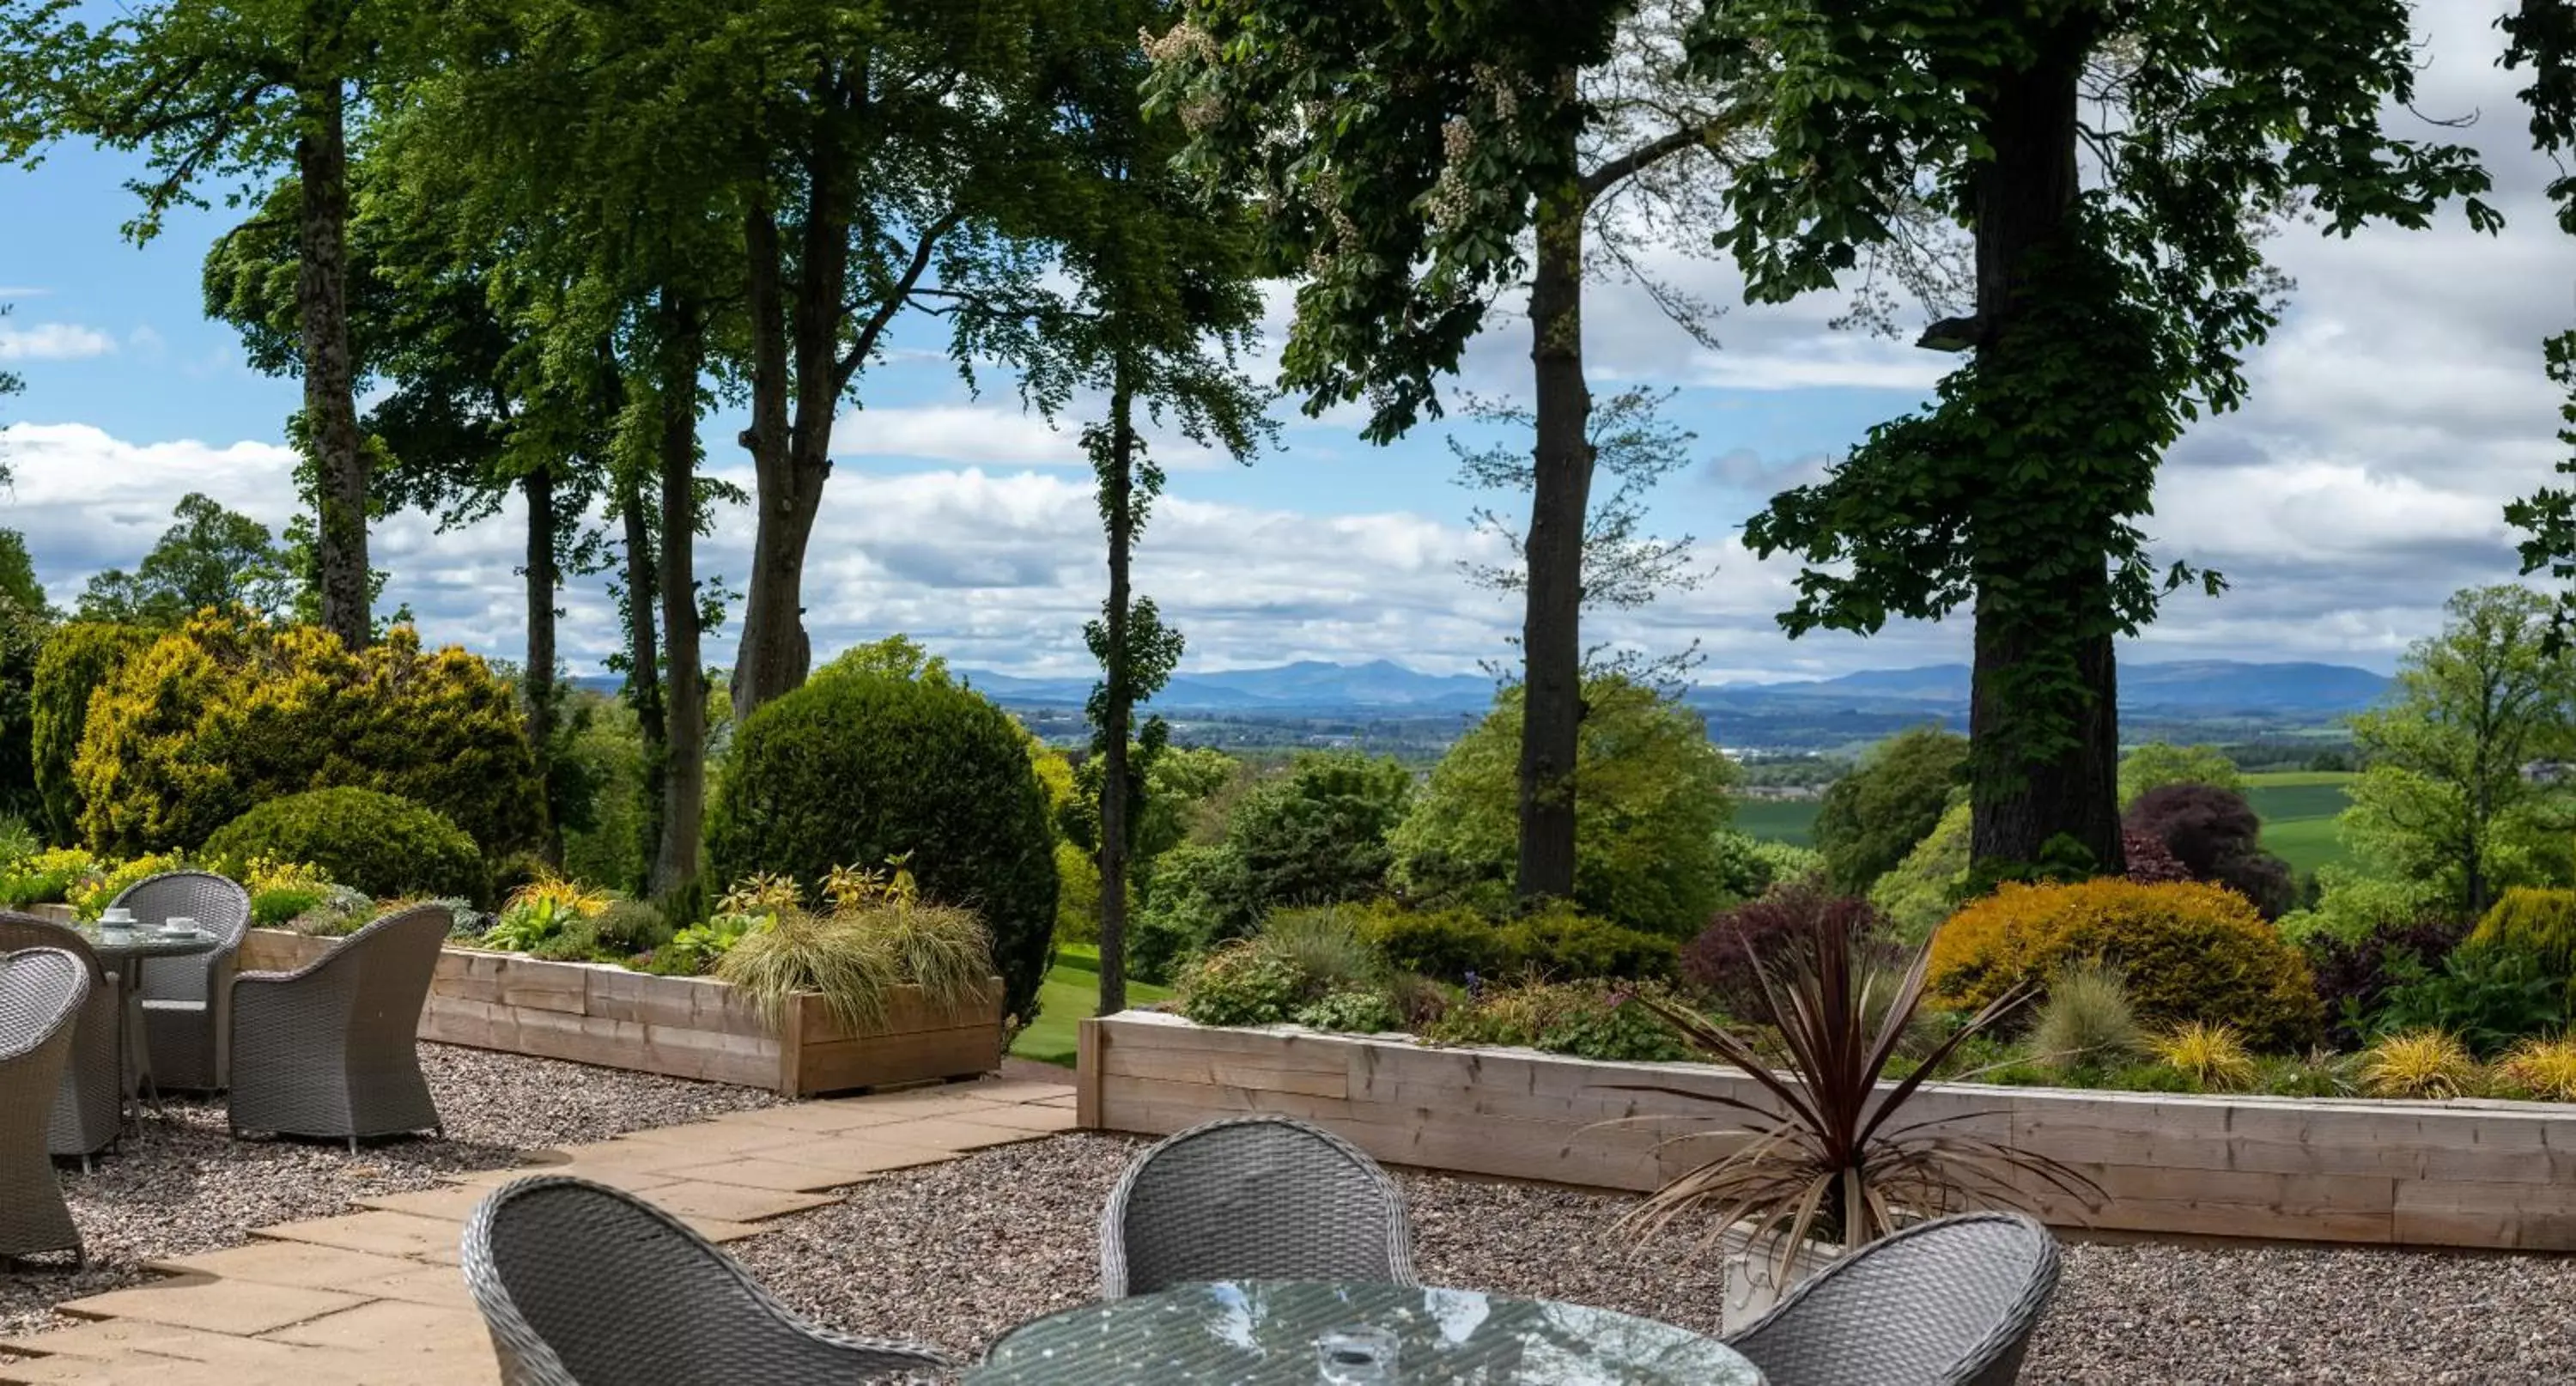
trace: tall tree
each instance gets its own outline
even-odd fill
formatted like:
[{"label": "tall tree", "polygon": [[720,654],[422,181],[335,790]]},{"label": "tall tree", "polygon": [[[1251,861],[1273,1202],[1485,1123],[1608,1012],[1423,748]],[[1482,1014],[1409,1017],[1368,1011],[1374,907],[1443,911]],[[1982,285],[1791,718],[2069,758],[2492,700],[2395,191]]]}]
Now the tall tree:
[{"label": "tall tree", "polygon": [[[2500,22],[2510,41],[2503,65],[2530,73],[2521,94],[2529,110],[2529,130],[2537,148],[2561,159],[2576,151],[2576,8],[2546,0],[2521,0]],[[2529,535],[2520,545],[2523,574],[2545,571],[2562,585],[2550,636],[2553,644],[2564,644],[2576,619],[2576,490],[2553,485],[2506,507],[2507,522]],[[2565,392],[2559,438],[2571,451],[2554,469],[2562,476],[2576,476],[2576,328],[2545,342],[2544,357],[2548,377]],[[2564,172],[2549,185],[2561,231],[2576,237],[2576,174]]]},{"label": "tall tree", "polygon": [[143,208],[125,229],[138,244],[155,236],[173,208],[203,205],[203,182],[265,179],[290,170],[305,190],[296,229],[296,340],[305,404],[295,433],[307,453],[317,517],[315,544],[321,622],[354,649],[372,638],[367,530],[370,456],[358,421],[347,307],[348,143],[352,95],[394,67],[408,13],[388,0],[156,0],[93,27],[69,0],[0,0],[0,113],[0,157],[24,159],[59,138],[85,138],[146,155],[147,175],[133,183]]},{"label": "tall tree", "polygon": [[2537,593],[2514,585],[2460,591],[2447,604],[2449,619],[2440,635],[2418,642],[2402,660],[2386,706],[2350,719],[2368,768],[2353,788],[2341,828],[2364,858],[2406,878],[2439,882],[2468,917],[2482,914],[2502,886],[2533,878],[2533,857],[2553,853],[2563,866],[2566,835],[2576,828],[2576,787],[2527,773],[2529,763],[2576,755],[2576,662],[2547,646],[2549,602]]},{"label": "tall tree", "polygon": [[2241,356],[2272,328],[2276,287],[2259,250],[2268,219],[2296,202],[2335,235],[2376,220],[2419,228],[2448,200],[2465,196],[2471,224],[2492,229],[2486,178],[2466,148],[2394,138],[2381,121],[2412,96],[2415,58],[2405,0],[2276,0],[2258,7],[2185,0],[2054,0],[2006,9],[1947,0],[1859,8],[1830,0],[1747,0],[1707,10],[1696,48],[1711,71],[1772,74],[1766,147],[1726,192],[1733,215],[1724,237],[1758,302],[1829,288],[1897,237],[1902,213],[1929,194],[1975,237],[1972,311],[1933,325],[1923,345],[1973,354],[1942,381],[1934,407],[1878,427],[1821,483],[1784,493],[1747,528],[1749,547],[1808,560],[1786,628],[1877,631],[1891,615],[1930,620],[1967,606],[1976,618],[1971,777],[1976,858],[1995,865],[2039,861],[2061,835],[2103,867],[2119,866],[2115,638],[2152,619],[2161,596],[2186,583],[2221,584],[2180,564],[2159,576],[2137,519],[2148,511],[2158,460],[2190,419],[2242,401]]},{"label": "tall tree", "polygon": [[[1686,0],[1576,0],[1552,4],[1426,0],[1355,6],[1324,0],[1188,0],[1180,22],[1152,41],[1155,100],[1194,133],[1186,163],[1210,179],[1250,178],[1260,191],[1268,247],[1280,267],[1306,271],[1283,374],[1311,411],[1365,398],[1370,440],[1386,443],[1438,408],[1436,389],[1507,292],[1525,289],[1532,370],[1531,516],[1521,535],[1526,561],[1516,883],[1521,898],[1572,897],[1576,874],[1576,760],[1583,716],[1582,556],[1595,464],[1582,350],[1582,294],[1587,273],[1636,272],[1645,241],[1699,238],[1715,228],[1712,199],[1747,116],[1726,84],[1694,73],[1682,41],[1695,6]],[[1704,337],[1704,308],[1660,281],[1640,275],[1659,303]]]},{"label": "tall tree", "polygon": [[[751,422],[739,437],[755,464],[755,544],[730,698],[740,718],[805,680],[812,656],[803,620],[803,565],[831,465],[834,427],[862,371],[883,352],[898,321],[1018,316],[1041,264],[996,229],[995,217],[1016,205],[1028,146],[1043,139],[1046,121],[1029,82],[1038,8],[1024,0],[888,8],[825,0],[755,6],[753,62],[776,79],[726,92],[754,152],[736,170],[745,292],[741,371],[748,387]],[[964,370],[974,358],[952,341],[952,354]]]},{"label": "tall tree", "polygon": [[78,603],[77,620],[168,627],[207,607],[239,607],[265,618],[277,616],[291,602],[294,584],[288,561],[266,526],[199,493],[189,493],[174,507],[175,524],[163,533],[132,574],[112,569],[93,576]]},{"label": "tall tree", "polygon": [[1133,38],[1141,27],[1168,21],[1171,8],[1158,0],[1078,0],[1057,7],[1036,65],[1035,101],[1053,112],[1048,139],[1034,146],[1047,165],[1028,171],[1033,192],[1007,227],[1055,246],[1068,289],[1035,301],[1026,315],[990,314],[968,323],[967,339],[1022,366],[1023,395],[1051,416],[1067,411],[1079,391],[1102,414],[1082,429],[1107,547],[1107,597],[1084,637],[1104,675],[1087,699],[1097,783],[1101,1015],[1125,1009],[1127,886],[1150,771],[1169,736],[1159,717],[1135,724],[1135,709],[1164,686],[1180,658],[1184,640],[1132,582],[1133,549],[1166,480],[1142,433],[1147,423],[1167,422],[1188,440],[1247,460],[1270,428],[1261,413],[1266,396],[1235,364],[1260,322],[1251,226],[1239,198],[1211,208],[1171,167],[1184,135],[1172,121],[1145,119],[1136,90],[1149,69]]}]

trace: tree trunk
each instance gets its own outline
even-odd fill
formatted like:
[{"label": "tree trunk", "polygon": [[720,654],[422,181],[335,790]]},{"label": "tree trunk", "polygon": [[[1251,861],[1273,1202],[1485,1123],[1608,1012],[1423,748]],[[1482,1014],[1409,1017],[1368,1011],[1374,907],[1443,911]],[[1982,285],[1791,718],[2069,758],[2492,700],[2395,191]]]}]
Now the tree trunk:
[{"label": "tree trunk", "polygon": [[[2101,559],[2072,582],[2033,569],[2043,556],[2022,545],[1980,544],[1971,720],[1973,821],[1972,858],[1978,863],[2037,862],[2050,838],[2068,834],[2092,854],[2099,869],[2116,873],[2125,866],[2118,820],[2116,675],[2110,586]],[[1987,119],[1993,158],[1978,169],[1974,189],[1981,364],[1990,361],[2018,328],[2029,303],[2034,265],[2065,234],[2079,190],[2077,159],[2079,80],[2094,36],[2090,21],[2074,21],[2045,36],[2033,64],[2000,80]],[[2013,674],[2067,645],[2069,631],[2080,631],[2074,656],[2077,688],[2036,700],[2011,684]],[[2107,513],[2059,538],[2099,554],[2112,518]],[[2063,728],[2072,738],[2064,747],[2028,754],[2020,728]],[[1999,615],[1987,593],[2013,591],[2016,615]]]},{"label": "tree trunk", "polygon": [[660,653],[655,612],[659,588],[658,569],[643,477],[634,469],[621,467],[621,507],[625,546],[624,570],[628,627],[628,700],[636,715],[643,749],[642,822],[637,844],[645,859],[645,876],[630,883],[630,888],[649,892],[651,868],[659,847],[663,797],[667,777],[668,743],[659,666]]},{"label": "tree trunk", "polygon": [[1100,501],[1108,540],[1109,593],[1105,615],[1107,633],[1102,724],[1099,730],[1103,760],[1097,862],[1100,878],[1100,928],[1099,1015],[1111,1015],[1126,1009],[1125,949],[1127,872],[1130,829],[1129,746],[1134,694],[1130,653],[1131,554],[1134,535],[1132,392],[1121,378],[1111,398],[1113,465]]},{"label": "tree trunk", "polygon": [[665,644],[666,732],[667,738],[660,832],[650,882],[655,895],[665,897],[691,888],[698,874],[705,787],[704,737],[706,700],[700,643],[701,625],[693,558],[696,522],[697,387],[704,356],[702,329],[694,309],[665,292],[660,307],[663,358],[659,392],[662,425],[658,444],[660,507],[660,598]]},{"label": "tree trunk", "polygon": [[555,784],[553,758],[556,704],[556,590],[560,580],[555,556],[557,523],[554,475],[550,468],[539,466],[521,478],[527,512],[525,571],[527,610],[526,652],[522,678],[529,738],[549,810],[541,846],[545,861],[559,867],[562,862],[562,834],[552,809]]},{"label": "tree trunk", "polygon": [[299,126],[295,150],[301,197],[297,291],[305,422],[316,475],[316,571],[321,623],[352,650],[365,647],[372,635],[367,525],[369,467],[355,408],[354,373],[347,318],[347,194],[344,97],[341,82],[335,77],[298,89]]},{"label": "tree trunk", "polygon": [[[772,699],[801,685],[811,667],[810,639],[802,619],[802,570],[830,464],[832,430],[846,377],[841,367],[843,328],[848,319],[849,239],[857,192],[855,172],[828,130],[815,136],[805,163],[804,215],[792,282],[787,277],[775,220],[766,208],[754,208],[749,242],[753,328],[761,339],[755,348],[755,424],[745,438],[754,455],[756,520],[753,557],[731,694],[738,723]],[[856,97],[838,72],[828,67],[816,77],[816,103],[827,110],[846,106]],[[781,304],[781,288],[792,283],[793,304]],[[793,419],[787,418],[792,350]]]},{"label": "tree trunk", "polygon": [[1518,894],[1525,903],[1572,897],[1576,872],[1575,774],[1583,709],[1581,669],[1582,548],[1594,458],[1588,435],[1589,400],[1581,356],[1582,201],[1572,181],[1541,201],[1530,307],[1535,393],[1534,488],[1525,545],[1527,588],[1522,638],[1525,669],[1519,792]]}]

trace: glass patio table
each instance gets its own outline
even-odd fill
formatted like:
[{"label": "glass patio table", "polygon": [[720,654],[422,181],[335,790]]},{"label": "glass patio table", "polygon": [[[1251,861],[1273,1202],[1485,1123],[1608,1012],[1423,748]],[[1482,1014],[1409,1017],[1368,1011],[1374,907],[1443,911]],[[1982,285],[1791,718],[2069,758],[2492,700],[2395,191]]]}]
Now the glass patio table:
[{"label": "glass patio table", "polygon": [[1224,1383],[1233,1386],[1763,1386],[1755,1365],[1720,1342],[1670,1325],[1600,1309],[1453,1289],[1339,1282],[1218,1282],[1090,1305],[1021,1326],[1004,1337],[965,1379],[969,1386],[1114,1386],[1124,1383]]},{"label": "glass patio table", "polygon": [[145,1038],[139,988],[142,962],[147,959],[198,955],[220,949],[226,940],[203,928],[171,933],[152,923],[120,928],[83,923],[77,930],[106,966],[118,973],[120,997],[125,998],[118,1028],[120,1073],[128,1075],[137,1094],[151,1090],[151,1067]]}]

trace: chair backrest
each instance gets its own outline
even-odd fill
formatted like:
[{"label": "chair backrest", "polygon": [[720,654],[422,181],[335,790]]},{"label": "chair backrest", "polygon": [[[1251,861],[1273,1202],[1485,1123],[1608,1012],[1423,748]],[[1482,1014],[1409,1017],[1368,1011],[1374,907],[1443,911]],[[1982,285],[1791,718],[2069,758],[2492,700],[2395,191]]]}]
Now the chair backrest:
[{"label": "chair backrest", "polygon": [[197,871],[176,871],[150,876],[124,889],[111,904],[132,910],[139,921],[157,923],[172,917],[193,917],[202,929],[224,940],[227,945],[238,945],[251,919],[251,902],[245,887],[223,876]]},{"label": "chair backrest", "polygon": [[0,955],[0,1062],[11,1061],[41,1049],[64,1031],[89,995],[89,977],[81,960],[69,952],[51,948],[33,948]]},{"label": "chair backrest", "polygon": [[1111,1195],[1102,1222],[1102,1293],[1113,1299],[1196,1281],[1272,1279],[1342,1279],[1414,1284],[1409,1223],[1400,1193],[1381,1168],[1355,1146],[1317,1127],[1287,1118],[1261,1116],[1215,1120],[1168,1137],[1132,1163]]},{"label": "chair backrest", "polygon": [[56,949],[70,953],[82,961],[94,991],[104,985],[106,974],[102,963],[88,941],[74,928],[48,919],[0,909],[0,953],[39,948]]},{"label": "chair backrest", "polygon": [[358,929],[320,959],[301,970],[301,975],[329,975],[334,983],[351,988],[358,1018],[378,1017],[405,1039],[416,1029],[453,917],[444,905],[418,905],[386,915]]},{"label": "chair backrest", "polygon": [[[862,1374],[954,1370],[947,1360],[929,1349],[843,1337],[810,1323],[780,1305],[725,1254],[669,1214],[621,1191],[569,1176],[537,1176],[508,1184],[481,1202],[465,1226],[460,1259],[467,1284],[493,1336],[507,1386],[706,1386],[735,1381],[861,1379]],[[816,1370],[826,1356],[847,1371]]]},{"label": "chair backrest", "polygon": [[2056,1285],[2060,1257],[2055,1240],[2043,1225],[2021,1214],[1985,1211],[1918,1223],[1841,1258],[1782,1298],[1776,1307],[1728,1341],[1761,1369],[1771,1386],[1999,1386],[2016,1379],[2024,1350]]}]

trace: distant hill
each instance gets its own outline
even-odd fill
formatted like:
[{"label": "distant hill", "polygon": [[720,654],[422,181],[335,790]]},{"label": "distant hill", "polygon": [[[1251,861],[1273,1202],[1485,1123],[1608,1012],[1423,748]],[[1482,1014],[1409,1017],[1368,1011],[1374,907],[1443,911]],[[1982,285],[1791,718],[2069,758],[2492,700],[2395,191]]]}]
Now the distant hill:
[{"label": "distant hill", "polygon": [[[1270,668],[1178,674],[1154,701],[1155,707],[1169,711],[1238,712],[1312,712],[1358,710],[1429,712],[1481,710],[1492,702],[1494,682],[1483,675],[1435,675],[1414,671],[1386,660],[1355,665],[1305,661]],[[1093,677],[1031,678],[962,669],[960,675],[1001,703],[1035,706],[1081,706],[1094,683]]]},{"label": "distant hill", "polygon": [[[2122,708],[2142,712],[2188,712],[2203,715],[2338,715],[2362,709],[2377,699],[2389,684],[2386,677],[2353,667],[2303,662],[2262,663],[2212,660],[2121,663],[2118,672]],[[1892,701],[1924,704],[1927,710],[1965,710],[1970,697],[1971,669],[1962,663],[1904,669],[1861,671],[1826,680],[1761,684],[1735,683],[1694,690],[1693,701],[1722,705],[1742,700],[1811,699],[1838,700],[1865,707]]]}]

